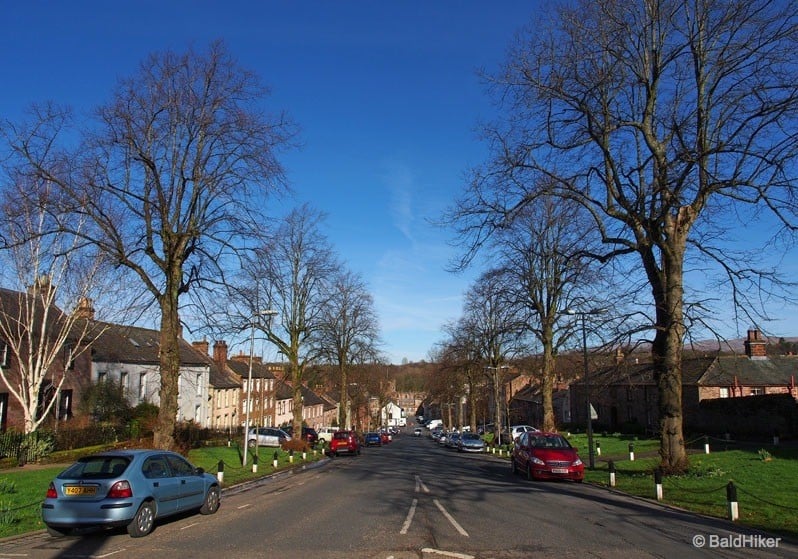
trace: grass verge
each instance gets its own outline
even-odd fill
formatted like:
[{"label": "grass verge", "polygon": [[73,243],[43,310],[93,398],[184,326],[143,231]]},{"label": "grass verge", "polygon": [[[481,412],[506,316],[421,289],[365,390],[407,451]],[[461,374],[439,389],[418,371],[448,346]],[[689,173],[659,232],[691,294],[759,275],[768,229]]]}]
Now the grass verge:
[{"label": "grass verge", "polygon": [[[71,459],[61,464],[47,465],[31,465],[0,470],[0,538],[17,535],[44,528],[41,518],[41,507],[49,482],[70,463]],[[249,456],[247,468],[241,466],[242,457],[239,448],[235,447],[210,447],[195,449],[189,452],[189,460],[197,466],[204,468],[206,472],[216,475],[219,469],[220,463],[223,463],[224,475],[223,488],[247,481],[270,475],[276,471],[283,470],[303,463],[302,452],[295,452],[292,458],[289,452],[270,448],[260,448]],[[323,457],[322,451],[309,451],[305,457],[305,463],[317,461]],[[253,458],[258,456],[258,472],[252,472]],[[277,468],[274,467],[274,451],[277,450]],[[84,450],[81,456],[92,452]]]}]

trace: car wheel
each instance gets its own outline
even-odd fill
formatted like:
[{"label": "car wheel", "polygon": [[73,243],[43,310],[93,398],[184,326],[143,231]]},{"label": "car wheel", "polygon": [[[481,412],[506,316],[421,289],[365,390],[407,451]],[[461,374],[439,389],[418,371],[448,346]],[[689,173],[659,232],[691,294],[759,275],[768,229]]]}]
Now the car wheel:
[{"label": "car wheel", "polygon": [[252,439],[254,440],[248,440],[248,444],[247,442],[249,448],[255,448],[257,445],[256,440]]},{"label": "car wheel", "polygon": [[155,515],[155,509],[153,503],[149,501],[146,501],[140,506],[133,519],[127,526],[127,530],[130,536],[135,538],[139,537],[143,537],[149,534],[153,530]]},{"label": "car wheel", "polygon": [[200,513],[206,515],[213,514],[220,508],[220,491],[218,486],[211,486],[206,495],[204,503],[200,509]]},{"label": "car wheel", "polygon": [[54,537],[62,537],[69,536],[72,532],[72,530],[68,528],[55,528],[47,525],[46,529],[48,534]]}]

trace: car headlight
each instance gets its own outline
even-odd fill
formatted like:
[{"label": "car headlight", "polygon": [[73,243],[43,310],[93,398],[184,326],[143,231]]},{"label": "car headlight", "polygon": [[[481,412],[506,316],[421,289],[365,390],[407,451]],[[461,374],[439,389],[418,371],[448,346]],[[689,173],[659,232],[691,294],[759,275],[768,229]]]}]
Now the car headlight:
[{"label": "car headlight", "polygon": [[541,459],[533,456],[532,458],[532,462],[537,465],[545,465],[545,462]]},{"label": "car headlight", "polygon": [[579,466],[583,464],[581,460],[582,459],[577,458],[572,464],[572,466]]}]

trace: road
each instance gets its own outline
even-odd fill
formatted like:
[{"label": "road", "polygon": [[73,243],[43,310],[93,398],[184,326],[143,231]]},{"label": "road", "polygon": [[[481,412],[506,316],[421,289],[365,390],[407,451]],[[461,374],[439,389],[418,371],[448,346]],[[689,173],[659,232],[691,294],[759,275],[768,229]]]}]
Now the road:
[{"label": "road", "polygon": [[798,547],[785,541],[769,541],[761,534],[727,522],[686,513],[587,484],[532,482],[511,474],[507,462],[493,456],[460,454],[440,447],[428,439],[405,435],[385,447],[364,449],[360,456],[334,458],[324,464],[275,477],[246,490],[225,490],[221,509],[213,516],[194,515],[161,522],[147,538],[132,539],[123,531],[92,533],[70,538],[53,538],[42,532],[0,542],[0,558],[184,558],[266,558],[472,559],[506,559],[540,557],[577,558],[724,557],[798,557]]}]

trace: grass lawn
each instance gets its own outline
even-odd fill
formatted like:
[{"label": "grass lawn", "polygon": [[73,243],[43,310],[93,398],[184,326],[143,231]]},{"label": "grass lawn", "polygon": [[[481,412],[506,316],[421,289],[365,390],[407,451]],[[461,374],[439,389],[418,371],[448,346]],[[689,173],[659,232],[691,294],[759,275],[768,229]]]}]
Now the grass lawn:
[{"label": "grass lawn", "polygon": [[[798,473],[798,447],[752,446],[746,449],[726,449],[729,445],[722,445],[715,451],[710,444],[710,454],[704,453],[703,444],[690,451],[690,469],[686,475],[663,477],[663,502],[693,511],[717,517],[728,518],[727,484],[732,481],[736,487],[739,512],[738,523],[798,539],[798,494],[795,490]],[[598,437],[594,439],[601,444],[601,456],[596,456],[595,470],[586,472],[586,481],[609,487],[608,460],[612,459],[616,469],[616,490],[648,498],[657,499],[653,473],[659,462],[657,453],[659,440],[628,440],[617,437]],[[587,444],[585,435],[571,436],[570,441],[580,449],[580,456],[587,465]],[[629,461],[628,442],[634,443],[635,461]]]},{"label": "grass lawn", "polygon": [[[49,482],[74,459],[72,455],[62,464],[47,466],[32,465],[0,470],[0,538],[16,535],[44,528],[41,518],[41,507]],[[236,447],[209,447],[192,450],[189,454],[189,461],[215,475],[218,471],[220,461],[224,462],[224,477],[223,486],[227,487],[274,473],[273,461],[276,448],[259,448],[257,453],[258,459],[258,473],[252,473],[253,455],[249,455],[247,468],[242,467],[240,450]],[[288,452],[279,449],[277,471],[303,463],[301,453],[295,453],[292,462]],[[305,463],[320,460],[324,455],[318,450],[314,456],[312,451],[307,453]]]}]

